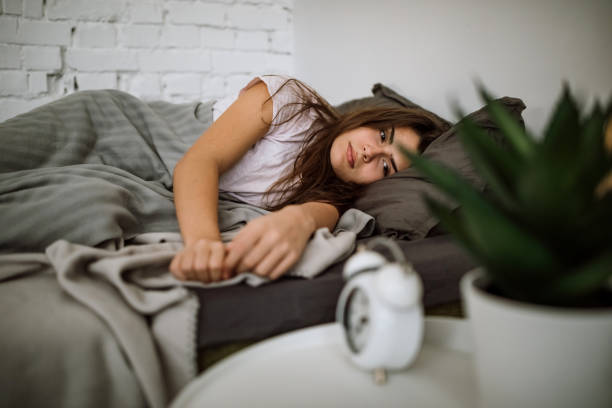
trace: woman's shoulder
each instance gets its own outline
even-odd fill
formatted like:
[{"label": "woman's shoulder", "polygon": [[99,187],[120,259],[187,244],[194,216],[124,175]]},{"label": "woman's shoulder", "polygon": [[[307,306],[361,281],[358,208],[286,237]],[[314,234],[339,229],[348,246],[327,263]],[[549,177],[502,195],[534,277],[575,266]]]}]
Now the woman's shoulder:
[{"label": "woman's shoulder", "polygon": [[[311,94],[310,89],[300,81],[293,77],[285,75],[273,74],[268,74],[255,77],[241,90],[241,94],[251,88],[261,83],[265,84],[272,102],[273,108],[273,119],[272,123],[278,125],[293,117],[295,113],[301,110],[303,102],[307,100]],[[301,117],[300,121],[309,120],[308,115],[305,117]]]},{"label": "woman's shoulder", "polygon": [[268,89],[270,96],[274,98],[278,94],[283,97],[287,97],[301,93],[308,89],[302,82],[295,78],[287,75],[277,74],[267,74],[265,75],[260,75],[253,78],[241,91],[241,93],[260,83],[264,83]]}]

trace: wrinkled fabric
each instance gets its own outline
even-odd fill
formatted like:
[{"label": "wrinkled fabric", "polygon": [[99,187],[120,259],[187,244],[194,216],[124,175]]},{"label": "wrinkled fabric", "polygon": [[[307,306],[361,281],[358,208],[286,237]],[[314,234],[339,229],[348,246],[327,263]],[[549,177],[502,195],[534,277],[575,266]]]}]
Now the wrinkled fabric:
[{"label": "wrinkled fabric", "polygon": [[[0,307],[4,312],[0,324],[0,406],[39,406],[86,407],[133,406],[164,407],[196,374],[196,344],[198,300],[186,287],[203,284],[176,281],[168,271],[169,262],[182,246],[173,203],[172,172],[179,158],[212,121],[212,103],[177,105],[161,102],[147,104],[120,91],[91,91],[77,93],[0,124]],[[372,234],[372,218],[354,209],[344,214],[333,234],[324,228],[315,233],[291,275],[311,278],[352,251],[356,237]],[[228,241],[250,220],[267,211],[221,197],[219,201],[219,223],[223,239]],[[268,280],[247,273],[211,286],[244,283],[257,286]]]}]

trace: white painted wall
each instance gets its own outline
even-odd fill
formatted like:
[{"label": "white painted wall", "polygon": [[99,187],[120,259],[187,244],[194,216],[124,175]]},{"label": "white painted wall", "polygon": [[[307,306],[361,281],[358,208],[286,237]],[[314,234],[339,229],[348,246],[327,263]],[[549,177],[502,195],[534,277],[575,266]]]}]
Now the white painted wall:
[{"label": "white painted wall", "polygon": [[293,0],[5,0],[0,0],[0,121],[77,90],[109,88],[123,90],[147,100],[160,99],[177,102],[207,99],[218,99],[216,110],[221,111],[234,100],[238,92],[254,75],[271,72],[293,74],[293,29],[292,16]]},{"label": "white painted wall", "polygon": [[458,100],[465,111],[470,111],[483,105],[475,91],[474,81],[477,77],[497,96],[514,96],[522,98],[528,107],[524,114],[528,127],[538,132],[542,129],[565,80],[587,102],[595,97],[606,100],[612,95],[612,0],[450,0],[446,1],[424,0],[297,0],[294,9],[296,75],[310,84],[333,103],[368,94],[372,84],[379,82],[387,84],[404,95],[450,119],[455,119],[449,102]]}]

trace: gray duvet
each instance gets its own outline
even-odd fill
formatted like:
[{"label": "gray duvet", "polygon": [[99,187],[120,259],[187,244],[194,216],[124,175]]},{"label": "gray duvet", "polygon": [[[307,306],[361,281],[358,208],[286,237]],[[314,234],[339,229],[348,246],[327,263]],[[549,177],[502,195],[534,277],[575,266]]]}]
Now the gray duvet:
[{"label": "gray duvet", "polygon": [[[94,91],[77,93],[0,124],[0,311],[0,406],[53,406],[78,407],[138,406],[165,407],[180,389],[196,375],[196,336],[198,300],[182,283],[173,279],[166,268],[181,244],[172,199],[172,169],[191,143],[212,123],[211,103],[180,105],[158,102],[148,104],[119,91]],[[311,278],[352,251],[356,236],[367,236],[373,231],[372,218],[352,209],[343,215],[334,233],[320,229],[311,240],[302,259],[289,273]],[[228,239],[251,218],[264,214],[265,210],[221,199],[219,216],[224,239]],[[254,275],[245,274],[223,284],[245,282],[254,286],[266,282]]]},{"label": "gray duvet", "polygon": [[0,236],[0,252],[12,252],[17,249],[30,250],[43,250],[60,236],[69,241],[93,246],[120,237],[129,238],[141,233],[157,231],[178,231],[172,200],[172,170],[191,143],[212,123],[211,103],[188,105],[175,105],[159,102],[148,105],[125,93],[108,90],[77,93],[2,123],[0,129],[0,222],[3,230]]}]

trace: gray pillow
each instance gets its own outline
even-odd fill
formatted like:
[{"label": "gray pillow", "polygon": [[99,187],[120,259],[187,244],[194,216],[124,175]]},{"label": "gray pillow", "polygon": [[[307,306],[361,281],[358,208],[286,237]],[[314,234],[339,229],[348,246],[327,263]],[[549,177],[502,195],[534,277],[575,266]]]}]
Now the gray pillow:
[{"label": "gray pillow", "polygon": [[421,109],[431,114],[442,122],[447,128],[451,126],[451,123],[432,112],[424,108],[410,100],[400,95],[396,92],[381,83],[376,83],[371,90],[373,96],[356,99],[345,102],[335,108],[341,113],[345,113],[362,108],[375,107],[404,107]]},{"label": "gray pillow", "polygon": [[[367,187],[363,196],[354,203],[354,207],[372,215],[376,220],[376,233],[399,239],[413,240],[425,238],[438,223],[437,219],[430,215],[423,199],[424,195],[440,200],[454,209],[458,205],[450,201],[430,183],[415,168],[409,168],[376,182]],[[441,163],[456,170],[480,190],[485,189],[485,184],[477,175],[459,140],[456,125],[443,133],[424,150],[423,156]],[[476,124],[485,129],[487,133],[499,143],[503,145],[503,137],[497,126],[491,119],[485,107],[468,115]],[[520,99],[505,97],[497,100],[510,112],[512,116],[523,124],[521,113],[526,107]]]}]

